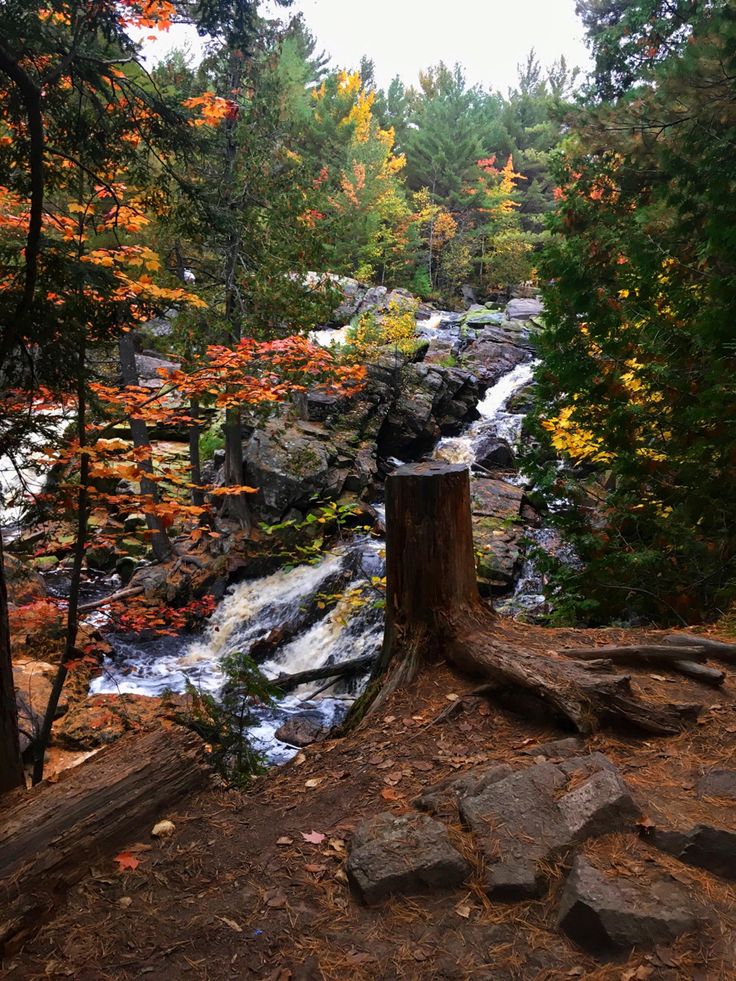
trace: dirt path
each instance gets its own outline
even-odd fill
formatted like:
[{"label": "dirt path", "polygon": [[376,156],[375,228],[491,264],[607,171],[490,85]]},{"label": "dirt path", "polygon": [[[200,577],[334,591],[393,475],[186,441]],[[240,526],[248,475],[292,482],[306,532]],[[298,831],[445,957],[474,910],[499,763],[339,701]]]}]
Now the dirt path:
[{"label": "dirt path", "polygon": [[[428,895],[395,897],[376,908],[365,908],[351,897],[344,870],[346,849],[352,832],[364,817],[384,811],[405,812],[422,788],[480,763],[507,761],[519,766],[534,765],[530,749],[566,734],[543,723],[526,723],[484,701],[433,722],[471,686],[442,667],[422,677],[411,693],[396,693],[380,716],[346,738],[309,747],[290,764],[259,779],[250,793],[240,794],[215,788],[197,797],[177,813],[163,815],[177,825],[173,836],[156,843],[145,827],[127,850],[140,862],[134,870],[121,871],[113,861],[96,868],[73,891],[60,915],[4,963],[8,978],[135,979],[334,979],[353,978],[634,979],[730,978],[736,975],[736,885],[681,863],[652,847],[643,834],[608,835],[589,848],[598,863],[634,880],[656,865],[712,910],[714,923],[705,930],[610,965],[592,959],[556,930],[553,921],[563,873],[553,869],[550,893],[541,900],[507,903],[488,900],[481,886],[481,870],[465,835],[450,831],[477,869],[466,889]],[[670,820],[673,814],[734,827],[734,801],[697,798],[692,788],[699,772],[713,766],[736,769],[736,671],[729,671],[725,687],[718,690],[654,669],[634,676],[647,696],[676,701],[701,701],[705,706],[700,723],[676,737],[646,739],[601,733],[586,742],[589,749],[603,750],[621,771],[651,823]],[[528,629],[527,642],[540,648],[558,646],[569,636],[587,644],[592,633]],[[597,642],[621,640],[624,631],[596,633]]]}]

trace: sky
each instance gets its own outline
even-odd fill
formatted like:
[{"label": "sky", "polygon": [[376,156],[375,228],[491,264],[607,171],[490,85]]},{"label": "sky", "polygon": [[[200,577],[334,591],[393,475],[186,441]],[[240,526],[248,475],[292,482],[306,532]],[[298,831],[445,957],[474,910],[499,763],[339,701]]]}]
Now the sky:
[{"label": "sky", "polygon": [[[587,68],[589,61],[583,41],[583,32],[574,10],[576,0],[429,0],[295,0],[287,15],[301,11],[309,28],[317,39],[319,49],[331,55],[333,67],[357,68],[363,54],[374,60],[377,84],[384,88],[398,74],[406,84],[414,84],[420,70],[441,60],[450,65],[459,62],[464,66],[469,83],[504,92],[517,80],[517,66],[533,46],[544,67],[564,55],[569,65]],[[195,34],[177,26],[159,41],[147,44],[151,60],[157,60],[166,50],[189,42],[195,55],[199,47]]]}]

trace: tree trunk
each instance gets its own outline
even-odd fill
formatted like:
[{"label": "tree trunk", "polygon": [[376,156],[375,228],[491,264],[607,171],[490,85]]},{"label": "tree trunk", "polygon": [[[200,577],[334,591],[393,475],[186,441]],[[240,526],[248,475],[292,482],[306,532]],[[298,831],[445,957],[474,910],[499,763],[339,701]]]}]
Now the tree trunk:
[{"label": "tree trunk", "polygon": [[[135,350],[132,336],[128,331],[120,335],[119,348],[121,374],[125,385],[138,386],[139,380],[135,360]],[[158,561],[164,561],[171,556],[173,549],[165,529],[156,515],[146,511],[145,515],[147,526],[151,532],[151,542],[154,555]],[[132,440],[135,447],[150,447],[148,428],[145,421],[130,418],[129,422]],[[155,504],[159,499],[157,483],[142,476],[140,482],[142,495],[149,498]],[[153,475],[153,464],[150,456],[140,463],[141,469]]]},{"label": "tree trunk", "polygon": [[442,658],[469,676],[480,678],[508,707],[524,710],[531,700],[564,723],[586,734],[602,723],[622,724],[655,733],[675,733],[698,712],[700,706],[655,704],[639,700],[631,690],[629,676],[594,673],[586,662],[511,647],[508,642],[494,639],[497,619],[479,597],[475,569],[470,502],[469,470],[461,466],[434,462],[408,465],[398,470],[386,480],[387,570],[387,601],[384,645],[376,673],[387,675],[374,706],[395,688],[409,683],[423,666]]},{"label": "tree trunk", "polygon": [[16,697],[13,677],[6,580],[5,581],[3,546],[0,528],[0,795],[25,783],[19,744]]},{"label": "tree trunk", "polygon": [[[241,414],[239,409],[230,408],[226,410],[224,429],[225,441],[224,477],[226,486],[240,486],[244,485],[244,479]],[[251,525],[250,518],[250,511],[244,494],[239,493],[225,496],[221,512],[221,517],[229,517],[238,521],[244,530],[249,530]]]},{"label": "tree trunk", "polygon": [[203,506],[205,502],[204,492],[201,488],[202,481],[201,470],[201,460],[199,442],[200,435],[202,428],[199,422],[199,401],[193,398],[190,403],[190,414],[192,421],[189,428],[189,453],[191,480],[192,484],[197,485],[191,489],[191,501],[196,506]]},{"label": "tree trunk", "polygon": [[86,347],[83,343],[79,360],[77,424],[80,453],[80,465],[79,488],[77,500],[77,528],[68,602],[65,644],[50,693],[39,735],[34,747],[34,762],[32,782],[34,786],[43,779],[43,775],[46,749],[50,741],[52,728],[61,695],[68,671],[68,666],[78,653],[76,646],[79,622],[79,601],[83,561],[85,556],[89,511],[89,495],[88,491],[90,464],[89,452],[85,452],[86,442],[86,391],[84,375]]},{"label": "tree trunk", "polygon": [[84,876],[92,863],[109,856],[129,839],[147,841],[153,822],[167,815],[169,806],[204,784],[208,771],[203,758],[201,741],[192,733],[179,728],[127,735],[73,769],[63,772],[56,783],[44,783],[30,791],[7,795],[0,804],[0,952],[12,938],[14,947],[40,926],[58,904],[69,887]]}]

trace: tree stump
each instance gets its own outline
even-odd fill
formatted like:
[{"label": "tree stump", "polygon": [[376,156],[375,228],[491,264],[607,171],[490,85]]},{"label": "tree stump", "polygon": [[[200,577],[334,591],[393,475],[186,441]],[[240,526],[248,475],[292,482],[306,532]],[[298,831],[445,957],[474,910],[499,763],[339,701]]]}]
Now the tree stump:
[{"label": "tree stump", "polygon": [[642,701],[631,691],[630,676],[594,673],[587,662],[572,659],[572,651],[565,657],[525,650],[494,639],[497,618],[478,594],[472,533],[469,471],[463,466],[431,462],[403,466],[386,480],[387,576],[386,621],[383,649],[373,676],[373,692],[381,684],[371,710],[382,703],[390,692],[411,682],[422,668],[443,658],[466,675],[478,678],[508,706],[528,706],[530,697],[562,722],[585,734],[603,723],[631,726],[649,732],[669,735],[680,730],[684,721],[696,716],[700,706],[659,704]]}]

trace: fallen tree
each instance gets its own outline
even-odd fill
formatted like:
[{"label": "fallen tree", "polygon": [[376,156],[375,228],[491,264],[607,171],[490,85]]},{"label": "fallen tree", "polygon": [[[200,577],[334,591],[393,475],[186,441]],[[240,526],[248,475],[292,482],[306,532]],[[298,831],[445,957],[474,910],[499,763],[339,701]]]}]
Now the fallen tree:
[{"label": "fallen tree", "polygon": [[203,757],[201,740],[190,732],[180,728],[139,734],[131,733],[78,766],[62,773],[57,782],[43,782],[29,791],[17,790],[3,797],[0,812],[0,952],[10,953],[51,915],[70,886],[86,875],[92,863],[111,856],[114,850],[132,837],[148,839],[153,823],[186,794],[203,785],[209,772]]},{"label": "fallen tree", "polygon": [[[484,681],[484,690],[512,707],[526,705],[530,697],[562,722],[585,734],[604,724],[632,727],[651,733],[673,734],[698,715],[700,705],[657,703],[640,698],[632,689],[629,675],[608,673],[610,665],[598,664],[595,671],[588,662],[574,658],[574,652],[542,654],[510,643],[498,634],[498,620],[478,594],[471,522],[469,473],[463,466],[431,462],[403,466],[386,480],[387,573],[386,624],[383,649],[375,669],[369,691],[372,712],[395,689],[409,684],[424,667],[443,659],[468,676]],[[596,660],[609,659],[603,648],[594,653]]]}]

